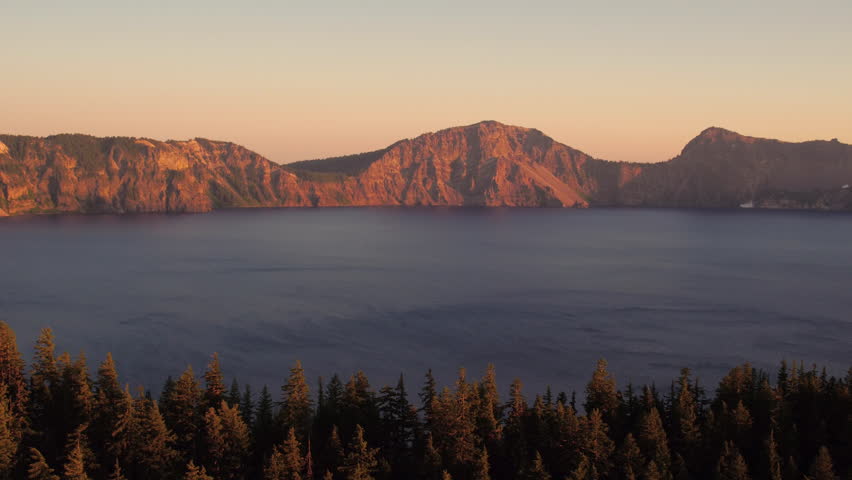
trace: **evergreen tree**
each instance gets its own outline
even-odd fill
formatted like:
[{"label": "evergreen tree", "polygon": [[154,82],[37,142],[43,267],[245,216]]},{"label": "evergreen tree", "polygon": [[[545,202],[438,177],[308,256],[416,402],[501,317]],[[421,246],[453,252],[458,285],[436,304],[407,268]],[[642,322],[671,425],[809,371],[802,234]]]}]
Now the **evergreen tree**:
[{"label": "evergreen tree", "polygon": [[431,369],[429,369],[425,376],[425,382],[421,392],[419,395],[421,400],[422,407],[421,409],[424,413],[425,421],[427,428],[431,428],[433,415],[432,405],[434,400],[437,395],[437,389],[435,380]]},{"label": "evergreen tree", "polygon": [[536,450],[534,459],[530,468],[526,472],[523,478],[527,480],[551,480],[552,477],[545,467],[541,454]]},{"label": "evergreen tree", "polygon": [[688,458],[693,459],[697,447],[700,440],[700,431],[698,423],[698,407],[696,398],[693,388],[690,384],[690,372],[688,368],[684,368],[681,372],[678,390],[673,407],[673,421],[675,428],[674,442],[677,447],[677,450]]},{"label": "evergreen tree", "polygon": [[717,466],[717,480],[750,480],[746,463],[744,459],[736,447],[736,446],[727,441],[725,444]]},{"label": "evergreen tree", "polygon": [[175,435],[168,428],[160,412],[158,404],[145,396],[140,394],[134,402],[135,422],[132,434],[133,442],[131,450],[135,453],[133,457],[136,469],[140,474],[142,478],[164,478],[171,469],[179,454],[174,448],[176,441]]},{"label": "evergreen tree", "polygon": [[572,471],[567,480],[598,480],[599,476],[594,466],[585,455],[581,454],[577,466]]},{"label": "evergreen tree", "polygon": [[490,480],[490,465],[488,452],[486,448],[483,448],[477,456],[476,461],[473,467],[473,471],[472,480]]},{"label": "evergreen tree", "polygon": [[632,433],[628,433],[618,450],[616,457],[617,467],[622,478],[627,478],[638,474],[643,471],[643,468],[646,462]]},{"label": "evergreen tree", "polygon": [[446,472],[443,468],[443,462],[440,453],[434,445],[431,434],[427,434],[424,446],[422,465],[421,470],[424,476],[428,480],[437,480],[442,477],[442,472]]},{"label": "evergreen tree", "polygon": [[108,477],[108,480],[127,480],[123,473],[118,460],[116,460],[112,471]]},{"label": "evergreen tree", "polygon": [[205,450],[207,454],[207,460],[205,464],[211,474],[218,479],[225,480],[237,479],[242,477],[249,447],[250,435],[237,406],[232,407],[223,399],[218,410],[210,408],[205,415]]},{"label": "evergreen tree", "polygon": [[294,428],[289,428],[287,438],[282,445],[276,447],[264,473],[264,480],[302,480],[304,471],[305,463],[300,451],[301,447],[296,435]]},{"label": "evergreen tree", "polygon": [[837,478],[835,474],[832,460],[829,451],[825,446],[821,446],[809,472],[809,480],[836,480]]},{"label": "evergreen tree", "polygon": [[586,401],[584,405],[586,412],[590,412],[595,409],[599,410],[605,421],[611,424],[619,404],[619,400],[614,377],[607,370],[607,361],[603,358],[598,360],[597,367],[591,379],[586,388]]},{"label": "evergreen tree", "polygon": [[345,455],[343,446],[337,426],[332,426],[331,432],[329,434],[325,444],[322,448],[319,463],[323,468],[331,472],[338,472],[338,467],[341,465]]},{"label": "evergreen tree", "polygon": [[64,467],[64,475],[63,480],[88,480],[89,478],[86,472],[86,466],[84,460],[83,450],[79,441],[77,441],[67,455]]},{"label": "evergreen tree", "polygon": [[235,377],[232,381],[231,386],[227,395],[226,400],[230,406],[240,406],[241,400],[241,392],[240,388],[239,383]]},{"label": "evergreen tree", "polygon": [[480,382],[479,387],[479,396],[476,411],[476,419],[477,433],[478,437],[493,445],[499,440],[501,433],[501,427],[500,423],[501,413],[495,370],[493,364],[489,364],[485,375]]},{"label": "evergreen tree", "polygon": [[218,408],[220,404],[225,398],[225,390],[224,377],[222,373],[218,353],[214,353],[212,356],[203,376],[205,383],[205,389],[203,395],[203,402],[202,406],[204,411],[210,408]]},{"label": "evergreen tree", "polygon": [[63,438],[82,425],[87,425],[91,423],[94,406],[94,397],[85,355],[81,352],[73,363],[67,355],[63,355],[60,362],[62,367],[61,382],[60,386],[62,403],[64,407],[62,415],[64,428],[61,432]]},{"label": "evergreen tree", "polygon": [[206,469],[202,466],[196,466],[194,462],[190,460],[186,468],[186,472],[183,478],[185,480],[215,480],[207,474]]},{"label": "evergreen tree", "polygon": [[662,478],[667,479],[671,477],[670,473],[671,459],[666,432],[665,432],[659,412],[655,407],[652,407],[641,420],[639,427],[638,443],[646,458],[654,462]]},{"label": "evergreen tree", "polygon": [[254,418],[254,433],[256,453],[259,458],[263,458],[270,452],[276,441],[275,439],[277,430],[274,419],[274,410],[273,401],[267,386],[264,386],[261,391]]},{"label": "evergreen tree", "polygon": [[[119,442],[123,439],[117,434],[121,428],[120,422],[124,419],[128,406],[126,402],[125,391],[121,388],[112,355],[108,353],[106,358],[99,367],[95,384],[95,404],[92,429],[94,445],[101,453],[114,456],[122,448],[115,442]],[[102,462],[106,460],[105,455],[101,455]]]},{"label": "evergreen tree", "polygon": [[116,416],[108,421],[102,417],[101,422],[101,426],[107,425],[112,427],[105,445],[105,450],[106,456],[111,457],[126,464],[129,463],[130,451],[134,440],[133,436],[137,428],[137,423],[138,419],[134,407],[134,400],[127,386],[122,393],[121,398],[117,400],[117,404],[111,408]]},{"label": "evergreen tree", "polygon": [[15,414],[21,418],[27,413],[28,393],[24,370],[25,364],[18,350],[15,333],[5,322],[0,321],[0,386],[5,387],[5,395],[9,398],[10,407]]},{"label": "evergreen tree", "polygon": [[614,448],[614,444],[608,435],[608,426],[603,420],[601,412],[595,408],[581,423],[581,440],[580,449],[584,456],[590,464],[595,474],[606,475],[609,471],[611,467],[611,461]]},{"label": "evergreen tree", "polygon": [[286,428],[295,428],[297,435],[301,438],[305,438],[309,429],[309,425],[312,413],[312,404],[309,393],[309,388],[304,373],[301,362],[297,361],[295,365],[290,371],[290,375],[287,382],[282,388],[282,404],[280,413],[282,421],[282,425]]},{"label": "evergreen tree", "polygon": [[516,471],[523,467],[528,455],[528,446],[526,442],[526,436],[525,421],[527,410],[527,404],[523,394],[523,386],[521,380],[516,378],[510,385],[509,399],[505,408],[506,414],[505,422],[503,430],[504,450],[509,454],[506,460],[509,464],[508,468],[513,471]]},{"label": "evergreen tree", "polygon": [[41,452],[35,448],[30,448],[30,461],[27,473],[27,480],[60,480],[53,470],[48,464]]},{"label": "evergreen tree", "polygon": [[48,328],[42,328],[33,350],[35,351],[30,378],[31,404],[30,412],[34,431],[41,433],[41,444],[47,446],[48,457],[52,454],[57,438],[58,433],[56,429],[59,422],[55,417],[59,414],[57,391],[60,376],[55,354],[55,345],[52,331]]},{"label": "evergreen tree", "polygon": [[778,453],[778,448],[774,436],[774,432],[770,430],[770,435],[765,443],[766,452],[765,456],[766,460],[766,472],[768,480],[782,480],[782,476],[781,459]]},{"label": "evergreen tree", "polygon": [[176,448],[183,453],[185,458],[196,458],[197,442],[202,421],[201,414],[202,396],[199,385],[191,366],[188,366],[176,382],[171,390],[162,398],[163,408],[162,414],[167,426],[174,433]]},{"label": "evergreen tree", "polygon": [[254,410],[255,410],[252,393],[251,386],[247,384],[244,388],[244,390],[239,402],[240,411],[243,416],[243,420],[250,429],[254,426]]},{"label": "evergreen tree", "polygon": [[339,467],[339,471],[343,473],[346,480],[373,480],[372,474],[378,465],[376,457],[378,451],[369,447],[364,437],[364,430],[360,425],[356,425],[355,429],[355,433],[348,447],[347,452],[342,465]]},{"label": "evergreen tree", "polygon": [[0,478],[10,474],[16,461],[22,435],[22,419],[15,413],[11,398],[8,393],[7,385],[0,383]]}]

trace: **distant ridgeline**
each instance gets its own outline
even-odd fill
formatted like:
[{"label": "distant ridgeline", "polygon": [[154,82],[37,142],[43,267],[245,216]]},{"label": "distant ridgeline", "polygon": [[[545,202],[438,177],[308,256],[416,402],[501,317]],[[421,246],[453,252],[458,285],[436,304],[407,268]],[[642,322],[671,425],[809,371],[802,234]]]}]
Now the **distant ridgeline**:
[{"label": "distant ridgeline", "polygon": [[645,164],[599,160],[551,139],[539,131],[488,121],[468,126],[452,128],[401,141],[375,152],[279,165],[236,144],[200,139],[164,142],[138,138],[99,138],[83,135],[57,135],[46,138],[0,135],[0,215],[73,212],[94,213],[173,212],[206,212],[217,208],[311,206],[468,206],[579,207],[602,206],[720,208],[746,207],[833,210],[852,210],[852,147],[834,140],[791,143],[745,136],[719,128],[709,128],[687,144],[679,156],[661,163]]},{"label": "distant ridgeline", "polygon": [[491,366],[482,379],[468,379],[463,369],[453,386],[440,389],[428,371],[416,406],[411,403],[401,376],[398,385],[373,389],[364,373],[358,371],[345,382],[335,375],[312,391],[298,362],[291,370],[285,384],[273,394],[265,387],[256,396],[248,385],[241,389],[235,380],[228,389],[216,354],[200,377],[189,368],[175,380],[169,378],[159,395],[122,386],[111,356],[103,360],[92,380],[85,356],[55,355],[53,334],[45,328],[36,343],[34,359],[28,369],[20,356],[12,329],[0,322],[0,477],[20,479],[262,479],[498,479],[714,479],[831,480],[849,477],[852,469],[852,368],[846,378],[828,377],[824,370],[782,363],[772,384],[769,375],[746,364],[733,369],[710,394],[686,371],[660,391],[653,386],[631,386],[619,391],[605,361],[600,360],[582,398],[549,390],[533,397],[523,393],[521,380],[512,381],[507,399],[501,399]]}]

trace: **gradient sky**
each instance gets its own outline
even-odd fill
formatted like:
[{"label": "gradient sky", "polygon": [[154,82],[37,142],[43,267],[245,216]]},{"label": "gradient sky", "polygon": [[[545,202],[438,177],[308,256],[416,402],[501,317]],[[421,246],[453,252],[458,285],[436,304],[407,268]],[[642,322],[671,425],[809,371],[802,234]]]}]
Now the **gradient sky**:
[{"label": "gradient sky", "polygon": [[0,1],[0,132],[36,135],[70,132],[175,139],[201,137],[238,142],[279,162],[368,151],[420,133],[490,119],[539,129],[558,140],[602,159],[658,162],[676,155],[688,140],[708,126],[721,126],[750,135],[796,140],[837,138],[852,143],[852,5],[851,1],[581,2],[557,1],[267,1]]}]

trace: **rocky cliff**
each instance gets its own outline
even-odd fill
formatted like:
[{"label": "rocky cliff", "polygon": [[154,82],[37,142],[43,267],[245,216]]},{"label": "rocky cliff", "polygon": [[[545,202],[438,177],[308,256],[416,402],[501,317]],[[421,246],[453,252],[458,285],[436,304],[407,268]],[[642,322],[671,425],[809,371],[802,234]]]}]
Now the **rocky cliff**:
[{"label": "rocky cliff", "polygon": [[483,122],[469,126],[452,128],[398,142],[382,150],[343,157],[278,165],[238,145],[201,139],[165,142],[130,138],[99,138],[83,135],[58,135],[44,138],[0,135],[0,215],[61,212],[202,212],[227,207],[408,205],[533,206],[585,207],[591,206],[736,207],[745,204],[757,207],[852,210],[852,193],[842,186],[852,182],[852,147],[833,141],[791,143],[748,137],[718,128],[707,129],[688,144],[677,158],[656,164],[639,164],[599,160],[551,139],[538,130],[504,125],[497,122]]}]

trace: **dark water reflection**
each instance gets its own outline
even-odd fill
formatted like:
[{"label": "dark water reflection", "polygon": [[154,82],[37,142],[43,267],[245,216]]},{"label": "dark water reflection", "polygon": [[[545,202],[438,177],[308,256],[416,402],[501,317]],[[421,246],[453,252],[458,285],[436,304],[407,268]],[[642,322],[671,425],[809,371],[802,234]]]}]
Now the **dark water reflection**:
[{"label": "dark water reflection", "polygon": [[39,327],[53,326],[61,348],[73,352],[85,349],[93,365],[112,350],[126,381],[155,386],[190,362],[200,371],[210,352],[219,351],[227,373],[257,386],[267,383],[277,388],[293,361],[301,358],[311,377],[364,369],[377,387],[404,372],[412,390],[418,388],[426,368],[432,367],[442,381],[450,382],[461,365],[478,377],[488,362],[496,363],[502,389],[517,375],[534,391],[549,383],[557,389],[582,389],[598,357],[605,355],[620,382],[667,382],[685,365],[714,383],[730,366],[747,360],[774,371],[782,356],[828,365],[835,374],[843,374],[852,360],[852,215],[742,211],[423,209],[287,209],[224,211],[206,215],[84,216],[1,219],[0,224],[0,317],[12,325],[28,358]]}]

